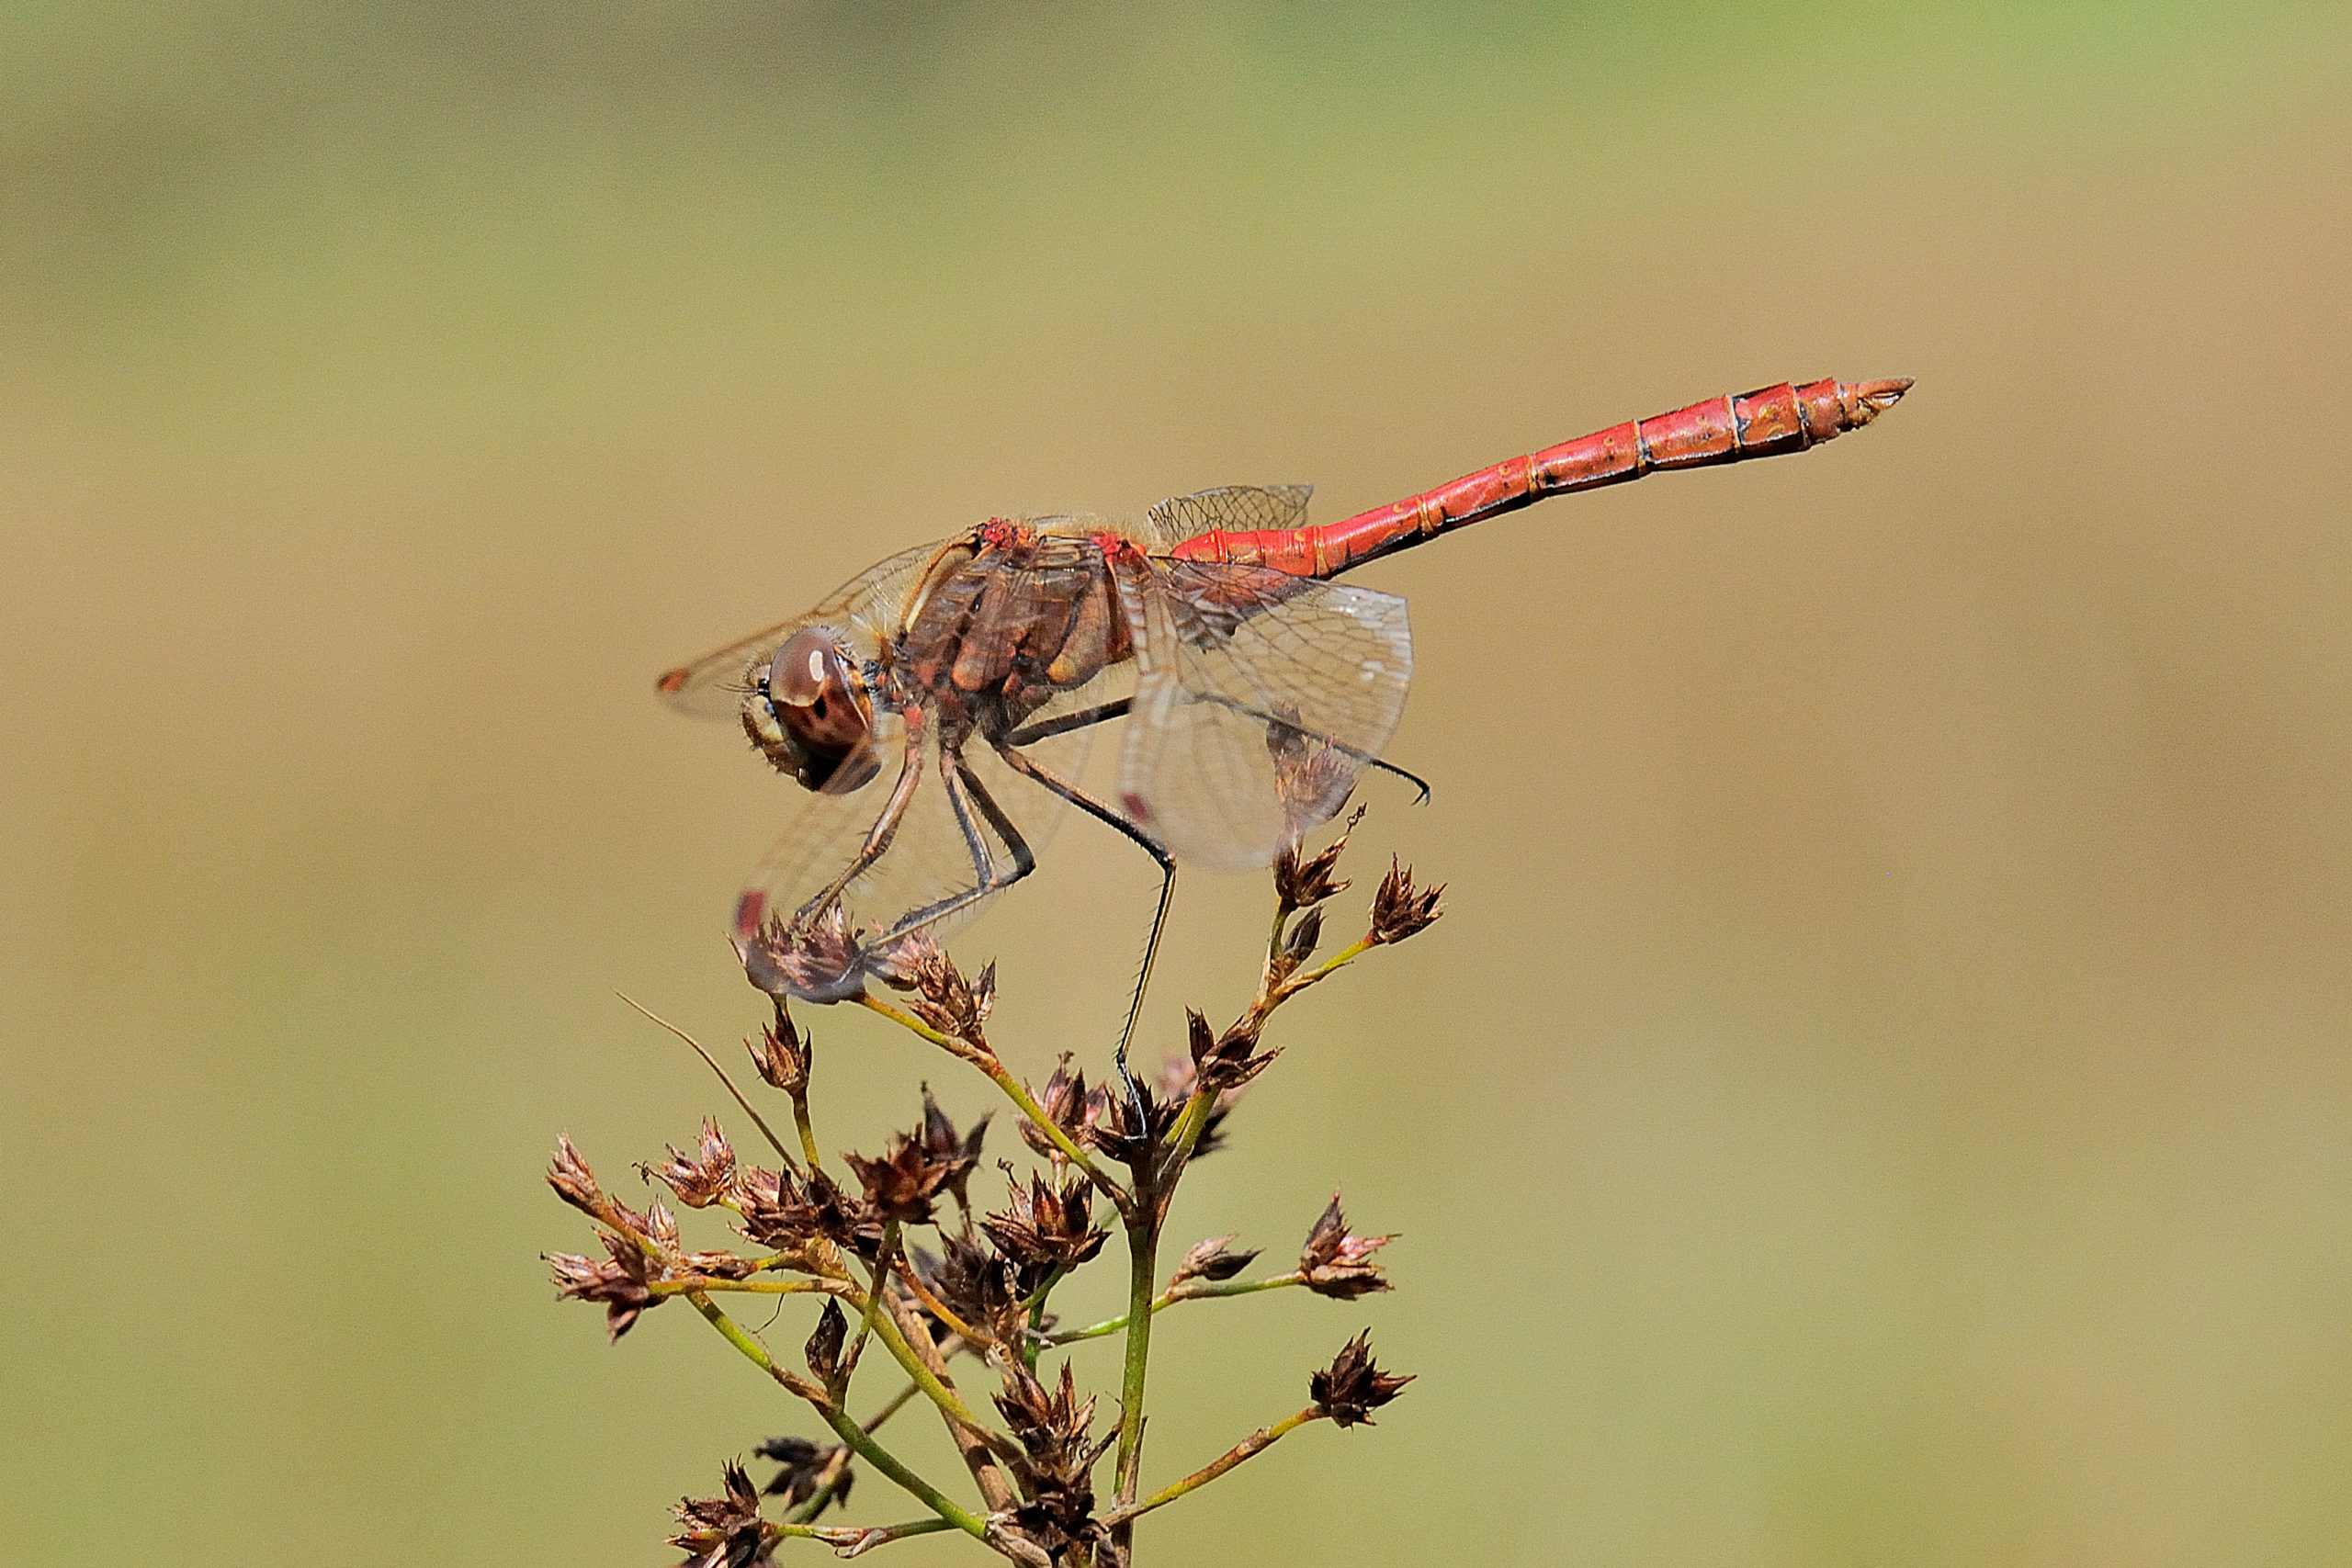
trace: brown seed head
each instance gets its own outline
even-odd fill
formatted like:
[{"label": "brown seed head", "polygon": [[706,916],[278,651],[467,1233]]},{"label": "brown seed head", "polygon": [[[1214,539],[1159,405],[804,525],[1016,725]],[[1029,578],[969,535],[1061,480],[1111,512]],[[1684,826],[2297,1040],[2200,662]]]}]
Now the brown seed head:
[{"label": "brown seed head", "polygon": [[741,1463],[730,1462],[724,1469],[725,1493],[718,1498],[684,1498],[674,1510],[681,1530],[668,1543],[690,1554],[680,1568],[747,1568],[771,1561],[770,1549],[777,1537],[759,1516],[759,1495]]},{"label": "brown seed head", "polygon": [[1444,885],[1424,890],[1416,887],[1409,868],[1404,868],[1392,857],[1392,871],[1384,877],[1374,902],[1368,940],[1382,945],[1404,941],[1432,924],[1442,913],[1440,902]]},{"label": "brown seed head", "polygon": [[1285,933],[1282,944],[1269,956],[1265,984],[1270,991],[1280,989],[1311,957],[1321,937],[1323,910],[1318,908],[1307,910]]},{"label": "brown seed head", "polygon": [[[1200,1081],[1199,1070],[1188,1055],[1166,1057],[1155,1082],[1159,1099],[1171,1108],[1171,1119],[1193,1093]],[[1226,1147],[1225,1122],[1243,1091],[1238,1088],[1222,1090],[1212,1104],[1192,1152],[1191,1159],[1197,1160]],[[1270,1060],[1274,1053],[1268,1053],[1264,1060]]]},{"label": "brown seed head", "polygon": [[944,1160],[934,1157],[920,1134],[893,1134],[885,1154],[877,1158],[849,1153],[843,1156],[863,1185],[867,1203],[881,1218],[907,1224],[928,1224],[934,1220],[933,1201],[963,1161],[960,1153]]},{"label": "brown seed head", "polygon": [[980,1222],[982,1228],[1025,1273],[1034,1270],[1041,1277],[1057,1268],[1066,1270],[1087,1262],[1099,1253],[1109,1233],[1091,1225],[1091,1187],[1082,1175],[1057,1188],[1041,1175],[1033,1175],[1025,1190],[1008,1165],[1004,1167],[1011,1187],[1009,1210],[986,1215]]},{"label": "brown seed head", "polygon": [[1285,810],[1286,838],[1294,844],[1302,834],[1333,817],[1346,802],[1360,764],[1324,738],[1313,737],[1295,725],[1296,712],[1278,712],[1278,716],[1267,727],[1266,742],[1272,763],[1276,795]]},{"label": "brown seed head", "polygon": [[547,1181],[560,1199],[603,1224],[632,1234],[641,1234],[643,1222],[639,1215],[603,1192],[591,1168],[567,1136],[560,1136],[558,1148],[547,1174]]},{"label": "brown seed head", "polygon": [[1309,1291],[1343,1301],[1390,1289],[1378,1266],[1368,1259],[1394,1235],[1365,1236],[1349,1233],[1338,1193],[1314,1226],[1299,1258],[1300,1269]]},{"label": "brown seed head", "polygon": [[1094,1445],[1087,1441],[1094,1409],[1093,1399],[1079,1400],[1069,1362],[1063,1362],[1057,1385],[1050,1389],[1016,1362],[1004,1369],[1004,1391],[994,1400],[1027,1458],[1017,1467],[1028,1500],[1014,1511],[1014,1523],[1059,1562],[1076,1541],[1099,1541],[1103,1532],[1092,1517],[1091,1468],[1116,1436],[1114,1431]]},{"label": "brown seed head", "polygon": [[[1043,1090],[1034,1097],[1051,1121],[1082,1148],[1092,1141],[1092,1124],[1101,1106],[1089,1093],[1083,1072],[1071,1068],[1072,1055],[1065,1052]],[[1054,1142],[1024,1117],[1017,1127],[1023,1141],[1037,1154],[1060,1165],[1068,1158]]]},{"label": "brown seed head", "polygon": [[781,997],[775,998],[775,1022],[763,1027],[762,1038],[745,1043],[759,1076],[772,1087],[794,1096],[805,1093],[812,1061],[812,1046],[795,1028]]},{"label": "brown seed head", "polygon": [[984,1023],[992,1008],[995,985],[994,964],[989,964],[976,979],[967,980],[929,931],[920,929],[891,943],[877,972],[893,988],[915,994],[908,1010],[934,1030],[985,1053]]},{"label": "brown seed head", "polygon": [[1249,1013],[1221,1035],[1213,1035],[1205,1018],[1188,1009],[1189,1057],[1194,1071],[1194,1084],[1222,1095],[1242,1089],[1272,1061],[1279,1051],[1253,1054],[1259,1038],[1257,1023]]},{"label": "brown seed head", "polygon": [[1295,842],[1285,845],[1274,861],[1273,871],[1279,904],[1283,915],[1308,908],[1351,886],[1349,880],[1334,880],[1333,874],[1351,834],[1363,817],[1364,808],[1359,805],[1332,843],[1311,855],[1304,855]]},{"label": "brown seed head", "polygon": [[1227,1244],[1236,1237],[1227,1235],[1206,1238],[1193,1245],[1186,1253],[1170,1276],[1171,1287],[1194,1279],[1214,1282],[1227,1280],[1238,1275],[1260,1254],[1255,1250],[1238,1252],[1228,1250]]},{"label": "brown seed head", "polygon": [[822,1169],[811,1169],[800,1180],[788,1174],[748,1167],[738,1176],[737,1195],[742,1222],[738,1230],[752,1239],[788,1253],[804,1252],[816,1238],[828,1239],[870,1260],[878,1254],[882,1227],[880,1218],[859,1198],[845,1192]]},{"label": "brown seed head", "polygon": [[[1140,1101],[1141,1122],[1125,1092],[1113,1092],[1108,1086],[1098,1086],[1092,1090],[1095,1105],[1091,1113],[1093,1144],[1107,1155],[1134,1170],[1142,1171],[1155,1168],[1167,1138],[1181,1112],[1185,1096],[1163,1090],[1157,1095],[1149,1084],[1137,1084],[1137,1098]],[[1189,1059],[1178,1058],[1187,1080],[1186,1095],[1193,1068]]]},{"label": "brown seed head", "polygon": [[847,1319],[837,1298],[828,1296],[817,1325],[804,1346],[804,1357],[810,1371],[828,1391],[837,1393],[842,1371],[841,1359],[846,1343]]},{"label": "brown seed head", "polygon": [[[977,1237],[944,1235],[942,1255],[935,1258],[922,1248],[910,1248],[910,1261],[928,1289],[966,1324],[1008,1345],[1020,1346],[1026,1332],[1025,1295],[1012,1261]],[[934,1328],[933,1340],[944,1341],[951,1332],[943,1325]]]},{"label": "brown seed head", "polygon": [[679,1251],[681,1239],[675,1218],[656,1197],[650,1202],[644,1216],[643,1236],[660,1253],[665,1257],[674,1258]]},{"label": "brown seed head", "polygon": [[859,945],[846,910],[837,901],[811,919],[770,919],[747,944],[739,944],[739,953],[752,985],[772,997],[828,1004],[852,999],[865,992],[865,954]]},{"label": "brown seed head", "polygon": [[646,1177],[662,1180],[686,1207],[703,1209],[729,1196],[735,1178],[736,1161],[734,1153],[714,1119],[704,1119],[698,1157],[686,1156],[672,1145],[666,1145],[668,1158],[639,1169]]},{"label": "brown seed head", "polygon": [[1096,1403],[1091,1397],[1080,1400],[1069,1361],[1063,1361],[1057,1385],[1050,1389],[1018,1363],[1004,1367],[1004,1390],[994,1398],[1014,1438],[1023,1445],[1035,1472],[1069,1478],[1080,1473],[1091,1461],[1088,1437]]},{"label": "brown seed head", "polygon": [[783,1495],[790,1506],[797,1507],[808,1502],[830,1473],[839,1471],[827,1506],[845,1506],[854,1483],[854,1472],[850,1467],[844,1444],[820,1444],[800,1437],[784,1437],[768,1439],[753,1449],[753,1455],[776,1461],[783,1467],[763,1490],[768,1495]]},{"label": "brown seed head", "polygon": [[1310,1375],[1310,1395],[1317,1414],[1329,1418],[1342,1428],[1360,1424],[1373,1426],[1369,1412],[1391,1401],[1412,1376],[1382,1373],[1372,1359],[1368,1329],[1343,1346],[1329,1368]]},{"label": "brown seed head", "polygon": [[926,1154],[947,1168],[943,1190],[955,1196],[960,1207],[968,1208],[967,1183],[980,1156],[990,1116],[985,1113],[967,1134],[960,1134],[951,1120],[940,1110],[926,1083],[922,1085],[923,1116],[921,1136]]},{"label": "brown seed head", "polygon": [[609,1256],[601,1260],[568,1254],[549,1254],[544,1256],[552,1269],[560,1297],[599,1303],[607,1306],[608,1338],[615,1341],[629,1330],[642,1312],[668,1298],[654,1296],[649,1288],[654,1278],[653,1266],[634,1240],[605,1233],[599,1237]]}]

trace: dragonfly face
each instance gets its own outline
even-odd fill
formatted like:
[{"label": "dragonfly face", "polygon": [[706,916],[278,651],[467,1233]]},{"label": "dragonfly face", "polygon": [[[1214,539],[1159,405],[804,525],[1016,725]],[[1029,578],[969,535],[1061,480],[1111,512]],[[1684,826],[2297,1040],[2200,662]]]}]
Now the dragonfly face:
[{"label": "dragonfly face", "polygon": [[776,651],[744,700],[741,714],[747,734],[775,768],[810,790],[854,790],[872,778],[881,764],[874,743],[872,701],[848,649],[835,633],[821,626],[796,631]]}]

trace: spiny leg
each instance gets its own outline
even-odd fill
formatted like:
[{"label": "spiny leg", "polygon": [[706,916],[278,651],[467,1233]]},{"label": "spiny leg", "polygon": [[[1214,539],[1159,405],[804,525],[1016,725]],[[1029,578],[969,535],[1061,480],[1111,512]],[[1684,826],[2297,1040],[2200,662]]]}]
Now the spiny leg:
[{"label": "spiny leg", "polygon": [[905,733],[906,752],[899,779],[855,857],[833,880],[798,908],[795,919],[806,919],[839,898],[851,882],[872,866],[891,845],[920,780],[922,745],[920,723],[910,712]]},{"label": "spiny leg", "polygon": [[1143,849],[1161,869],[1162,883],[1136,984],[1114,1059],[1138,1131],[1148,1126],[1142,1097],[1127,1066],[1128,1048],[1136,1029],[1148,982],[1171,905],[1177,865],[1164,848],[1123,816],[1023,755],[1006,740],[995,747],[1008,765],[1114,829]]},{"label": "spiny leg", "polygon": [[1023,726],[1008,734],[1001,744],[1019,747],[1126,716],[1132,707],[1132,698],[1121,698],[1112,702],[1073,711]]},{"label": "spiny leg", "polygon": [[[975,886],[904,915],[874,942],[879,948],[917,929],[945,918],[1026,877],[1035,868],[1034,852],[961,756],[942,755],[941,782],[974,865]],[[971,817],[975,807],[1004,843],[1014,863],[1009,874],[999,874],[992,855]]]}]

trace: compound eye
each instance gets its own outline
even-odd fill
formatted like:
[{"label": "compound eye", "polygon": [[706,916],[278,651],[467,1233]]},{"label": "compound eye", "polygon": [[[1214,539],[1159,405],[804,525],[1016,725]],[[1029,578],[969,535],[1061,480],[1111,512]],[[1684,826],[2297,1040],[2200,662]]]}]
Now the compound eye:
[{"label": "compound eye", "polygon": [[822,628],[809,628],[795,633],[773,656],[767,691],[780,720],[806,745],[817,752],[841,753],[867,739],[871,718],[848,656],[834,636]]}]

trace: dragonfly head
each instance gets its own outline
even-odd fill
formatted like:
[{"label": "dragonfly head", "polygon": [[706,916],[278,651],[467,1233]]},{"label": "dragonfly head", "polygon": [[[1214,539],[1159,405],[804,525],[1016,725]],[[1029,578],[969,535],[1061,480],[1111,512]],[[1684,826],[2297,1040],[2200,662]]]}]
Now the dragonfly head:
[{"label": "dragonfly head", "polygon": [[794,634],[777,650],[742,705],[745,730],[775,768],[810,790],[847,791],[860,787],[877,773],[880,763],[873,739],[872,703],[854,659],[839,636],[825,627],[807,627]]}]

